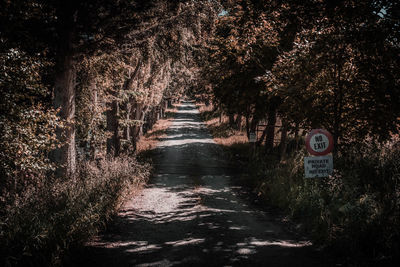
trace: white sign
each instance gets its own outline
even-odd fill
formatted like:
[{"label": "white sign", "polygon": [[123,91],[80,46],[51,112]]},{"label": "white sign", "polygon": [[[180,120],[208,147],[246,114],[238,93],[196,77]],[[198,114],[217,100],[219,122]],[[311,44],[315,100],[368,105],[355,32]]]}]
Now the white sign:
[{"label": "white sign", "polygon": [[252,132],[249,134],[249,142],[254,143],[252,142],[256,142],[256,133]]},{"label": "white sign", "polygon": [[313,155],[320,156],[326,155],[330,153],[332,151],[333,147],[333,138],[331,134],[327,131],[322,129],[313,129],[308,135],[306,139],[306,147],[309,153]]},{"label": "white sign", "polygon": [[327,136],[323,134],[317,133],[310,138],[310,146],[315,152],[319,152],[320,153],[325,151],[328,147],[330,142]]},{"label": "white sign", "polygon": [[328,177],[333,171],[333,159],[332,155],[326,155],[328,156],[307,157],[304,158],[305,177],[307,178],[322,177]]}]

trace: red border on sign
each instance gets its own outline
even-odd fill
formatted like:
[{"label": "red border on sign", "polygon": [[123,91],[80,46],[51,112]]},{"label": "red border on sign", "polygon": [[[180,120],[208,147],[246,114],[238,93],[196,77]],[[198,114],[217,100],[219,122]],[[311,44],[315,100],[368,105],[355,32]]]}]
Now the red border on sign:
[{"label": "red border on sign", "polygon": [[[307,135],[306,142],[306,147],[308,152],[313,155],[317,156],[321,156],[329,154],[333,149],[334,144],[333,141],[333,137],[328,131],[321,129],[314,129]],[[314,151],[311,147],[310,144],[311,137],[318,133],[326,135],[329,141],[329,145],[325,151],[319,152]]]}]

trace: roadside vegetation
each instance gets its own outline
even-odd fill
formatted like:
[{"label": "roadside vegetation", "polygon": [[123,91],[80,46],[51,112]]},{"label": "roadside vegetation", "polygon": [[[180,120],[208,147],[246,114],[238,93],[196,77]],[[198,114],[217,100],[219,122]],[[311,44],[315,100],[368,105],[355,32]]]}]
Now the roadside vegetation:
[{"label": "roadside vegetation", "polygon": [[6,195],[1,204],[1,248],[0,253],[3,266],[49,266],[60,265],[66,258],[70,249],[78,247],[105,228],[106,223],[114,216],[126,198],[135,194],[148,179],[150,170],[149,165],[137,162],[133,157],[120,157],[115,159],[108,158],[97,161],[88,161],[79,166],[74,179],[60,179],[48,176],[43,173],[38,173],[20,182],[14,184],[15,188]]},{"label": "roadside vegetation", "polygon": [[347,149],[345,153],[336,156],[334,163],[334,174],[327,178],[304,178],[304,157],[308,155],[304,143],[304,136],[297,140],[289,138],[285,155],[280,154],[282,144],[277,143],[273,150],[265,153],[265,143],[256,145],[249,143],[244,129],[239,130],[229,126],[229,120],[228,116],[217,111],[210,105],[198,104],[202,117],[205,121],[216,142],[224,147],[226,154],[244,170],[237,182],[248,187],[264,205],[272,206],[282,210],[295,226],[294,230],[310,236],[316,245],[329,250],[343,261],[356,266],[390,264],[399,259],[397,254],[400,244],[400,216],[400,151],[395,142],[389,142],[382,145],[372,144],[367,142]]},{"label": "roadside vegetation", "polygon": [[[232,159],[238,158],[246,172],[242,182],[251,185],[259,195],[269,203],[283,209],[311,235],[315,243],[325,247],[332,246],[345,257],[354,258],[377,265],[387,262],[395,262],[399,250],[400,230],[399,218],[400,212],[399,133],[400,127],[399,24],[399,3],[394,1],[290,1],[243,1],[224,3],[225,12],[218,19],[208,47],[209,51],[204,70],[204,84],[192,93],[199,101],[209,104],[203,115],[216,141],[229,147]],[[325,129],[333,135],[334,147],[333,153],[334,173],[327,178],[304,179],[305,135],[313,129]],[[243,136],[249,137],[251,133],[257,133],[257,142],[253,145],[243,143]]]},{"label": "roadside vegetation", "polygon": [[17,1],[2,1],[0,12],[0,240],[0,266],[55,266],[67,261],[71,248],[79,247],[99,232],[116,213],[126,197],[136,193],[149,178],[152,166],[137,155],[153,147],[169,122],[162,120],[159,129],[153,127],[159,119],[170,115],[166,108],[197,80],[199,70],[197,66],[198,48],[207,38],[210,26],[218,11],[214,2],[200,1],[188,5],[187,1],[68,1]]},{"label": "roadside vegetation", "polygon": [[[61,1],[14,0],[1,2],[0,12],[0,265],[59,265],[71,246],[83,243],[100,230],[118,209],[125,196],[139,189],[148,178],[151,166],[138,160],[138,153],[146,154],[162,135],[169,122],[163,120],[158,129],[153,127],[159,119],[168,116],[173,101],[186,94],[206,103],[201,112],[217,142],[231,148],[230,156],[248,170],[243,180],[269,203],[285,210],[322,246],[333,246],[348,255],[358,255],[381,262],[393,260],[399,250],[400,184],[399,164],[400,104],[400,2],[388,0],[298,1],[137,0]],[[333,135],[335,148],[333,152],[335,173],[327,179],[303,179],[304,135],[315,128],[327,129]],[[258,141],[250,147],[246,140],[255,131]]]},{"label": "roadside vegetation", "polygon": [[19,265],[24,266],[34,266],[61,265],[68,261],[70,250],[78,249],[99,232],[106,229],[108,223],[117,213],[126,200],[138,194],[149,179],[152,170],[151,161],[151,151],[165,134],[172,120],[176,109],[174,105],[166,109],[165,116],[156,122],[153,128],[143,135],[137,143],[137,158],[125,155],[115,158],[110,157],[89,161],[82,162],[79,166],[75,178],[67,180],[47,176],[43,173],[38,173],[28,179],[23,179],[13,184],[15,191],[9,191],[7,197],[2,203],[2,243],[1,253],[5,266]]},{"label": "roadside vegetation", "polygon": [[[166,131],[171,124],[174,118],[174,114],[176,113],[178,104],[172,104],[171,102],[170,108],[166,108],[165,111],[164,116],[159,119],[152,128],[141,137],[137,144],[137,153],[141,156],[149,152],[155,148],[160,139],[166,137]],[[148,156],[143,158],[150,159]]]}]

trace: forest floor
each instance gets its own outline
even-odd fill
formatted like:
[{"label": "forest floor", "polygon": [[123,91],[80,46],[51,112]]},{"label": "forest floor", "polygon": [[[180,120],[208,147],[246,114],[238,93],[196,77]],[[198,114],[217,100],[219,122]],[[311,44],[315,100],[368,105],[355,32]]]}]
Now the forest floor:
[{"label": "forest floor", "polygon": [[200,119],[199,112],[193,102],[183,102],[178,108],[165,133],[157,137],[159,141],[152,152],[155,168],[153,177],[141,194],[128,201],[108,229],[88,244],[82,252],[70,263],[74,266],[336,266],[333,260],[311,244],[307,238],[287,229],[280,216],[276,215],[274,211],[254,205],[245,190],[231,182],[241,172],[233,162],[227,160],[220,145],[216,144],[205,125]]}]

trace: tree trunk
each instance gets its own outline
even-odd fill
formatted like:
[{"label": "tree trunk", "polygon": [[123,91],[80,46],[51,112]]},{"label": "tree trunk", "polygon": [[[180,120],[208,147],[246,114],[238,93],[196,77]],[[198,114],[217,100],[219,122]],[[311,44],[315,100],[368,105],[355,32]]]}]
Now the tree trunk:
[{"label": "tree trunk", "polygon": [[336,154],[339,148],[339,144],[338,144],[340,136],[341,136],[341,125],[343,106],[343,86],[341,80],[341,67],[339,64],[335,64],[335,71],[337,78],[337,88],[335,88],[334,93],[334,112],[333,135],[334,149],[333,153]]},{"label": "tree trunk", "polygon": [[235,127],[234,113],[230,113],[228,114],[229,120],[229,126],[233,128]]},{"label": "tree trunk", "polygon": [[110,155],[114,156],[118,156],[120,152],[120,142],[118,132],[118,109],[119,109],[117,100],[113,100],[109,105],[109,107],[106,114],[107,116],[107,131],[111,132],[112,133],[112,137],[107,139],[107,154]]},{"label": "tree trunk", "polygon": [[237,115],[235,122],[235,128],[240,131],[242,127],[242,115]]},{"label": "tree trunk", "polygon": [[59,148],[54,150],[51,157],[58,165],[55,175],[67,177],[75,174],[76,166],[75,128],[75,96],[76,74],[76,65],[73,48],[75,15],[74,7],[67,5],[60,7],[57,13],[59,16],[59,22],[57,26],[57,31],[59,35],[57,52],[56,71],[55,75],[53,107],[59,110],[58,116],[66,123],[65,127],[57,129],[57,138],[63,145]]},{"label": "tree trunk", "polygon": [[246,122],[246,133],[248,138],[249,138],[250,132],[250,123],[249,114],[246,114],[246,118],[245,116]]},{"label": "tree trunk", "polygon": [[287,125],[285,121],[282,121],[281,135],[280,144],[280,158],[283,159],[285,158],[287,145]]},{"label": "tree trunk", "polygon": [[257,116],[253,116],[253,117],[250,124],[250,130],[251,132],[255,132],[257,128],[257,126],[259,122],[259,118]]},{"label": "tree trunk", "polygon": [[259,146],[262,144],[265,138],[265,137],[267,134],[268,127],[266,127],[263,131],[261,136],[257,142],[256,145]]},{"label": "tree trunk", "polygon": [[272,105],[268,112],[267,126],[266,141],[265,146],[266,152],[271,152],[274,146],[275,131],[276,119],[276,110]]},{"label": "tree trunk", "polygon": [[222,123],[223,111],[222,105],[218,105],[217,109],[219,113],[219,123],[221,124]]},{"label": "tree trunk", "polygon": [[132,113],[134,121],[135,120],[140,121],[140,126],[139,124],[132,127],[131,134],[133,149],[136,150],[136,146],[140,136],[142,134],[143,128],[143,122],[146,112],[142,103],[136,103],[134,109],[132,109]]},{"label": "tree trunk", "polygon": [[296,121],[295,126],[294,134],[295,140],[295,150],[298,150],[299,146],[299,125]]},{"label": "tree trunk", "polygon": [[[97,86],[94,80],[95,79],[92,79],[89,86],[90,90],[92,94],[92,111],[91,109],[92,115],[92,120],[96,117],[98,116],[98,95]],[[96,140],[94,130],[96,129],[90,129],[91,133],[89,148],[89,153],[91,161],[96,159]]]},{"label": "tree trunk", "polygon": [[154,122],[154,109],[151,109],[149,113],[147,114],[147,118],[146,122],[148,127],[147,126],[146,132],[152,129]]},{"label": "tree trunk", "polygon": [[54,100],[53,104],[56,109],[60,109],[59,114],[60,118],[66,122],[65,128],[58,128],[57,133],[58,139],[63,143],[61,148],[55,150],[53,154],[53,160],[60,165],[57,171],[57,176],[63,176],[67,177],[74,174],[76,169],[76,158],[75,135],[75,126],[74,122],[75,114],[75,94],[76,74],[75,63],[72,55],[64,55],[60,60],[59,66],[60,68],[55,78],[54,95]]},{"label": "tree trunk", "polygon": [[[127,122],[129,122],[131,118],[130,116],[131,114],[131,103],[129,102],[127,102],[125,106],[126,118]],[[130,136],[131,128],[129,124],[125,127],[124,132],[124,139],[126,140],[130,140]]]},{"label": "tree trunk", "polygon": [[[132,128],[135,126],[130,125],[130,122],[133,116],[132,115],[132,110],[134,101],[134,97],[129,97],[128,101],[124,104],[125,118],[128,124],[126,126],[124,130],[124,134],[123,138],[128,142],[131,141],[131,146],[135,145],[134,144],[131,140],[131,136]],[[133,72],[129,72],[129,77],[125,82],[123,86],[123,91],[129,91],[133,89],[134,83],[137,77],[142,63],[142,59],[140,57]],[[123,149],[130,149],[129,145]],[[132,148],[135,150],[135,147]]]}]

